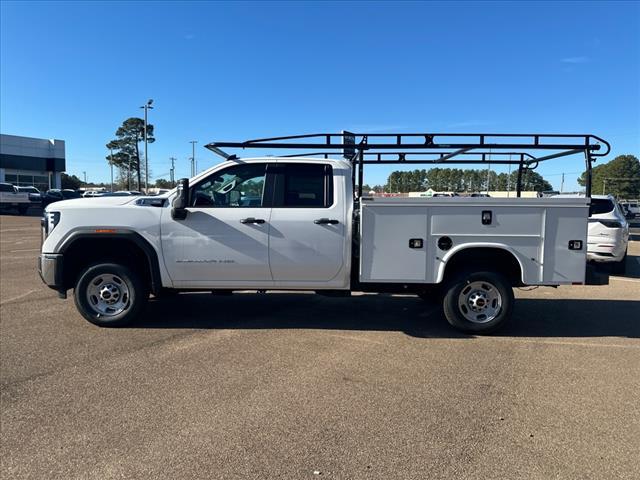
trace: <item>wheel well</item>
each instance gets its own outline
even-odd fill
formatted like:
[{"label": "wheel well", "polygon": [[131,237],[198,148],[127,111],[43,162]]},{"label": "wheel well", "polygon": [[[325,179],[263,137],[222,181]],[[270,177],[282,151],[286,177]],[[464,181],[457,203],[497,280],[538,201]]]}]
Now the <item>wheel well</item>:
[{"label": "wheel well", "polygon": [[137,242],[129,238],[111,237],[96,238],[92,236],[85,236],[74,240],[64,247],[63,284],[66,290],[74,287],[82,270],[91,264],[100,263],[118,263],[134,270],[141,275],[143,281],[154,291],[158,282],[154,282],[153,262],[157,262],[157,258],[150,258],[148,251]]},{"label": "wheel well", "polygon": [[443,281],[447,281],[461,271],[489,271],[501,273],[510,281],[513,286],[522,286],[522,272],[520,264],[514,255],[510,252],[501,248],[482,247],[480,248],[470,248],[461,250],[453,255],[447,262],[444,273]]}]

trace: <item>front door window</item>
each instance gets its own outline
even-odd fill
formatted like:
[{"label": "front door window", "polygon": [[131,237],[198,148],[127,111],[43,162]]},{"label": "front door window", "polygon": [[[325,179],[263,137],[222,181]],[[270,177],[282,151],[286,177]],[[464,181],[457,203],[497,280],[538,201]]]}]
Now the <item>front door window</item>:
[{"label": "front door window", "polygon": [[191,201],[191,207],[262,207],[263,203],[266,171],[266,164],[247,164],[233,166],[212,175],[204,181],[195,186],[192,192]]}]

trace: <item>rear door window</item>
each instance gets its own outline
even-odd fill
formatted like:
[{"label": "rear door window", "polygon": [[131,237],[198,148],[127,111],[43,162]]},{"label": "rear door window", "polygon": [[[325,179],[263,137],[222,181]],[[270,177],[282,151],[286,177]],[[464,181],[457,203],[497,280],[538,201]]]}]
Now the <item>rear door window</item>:
[{"label": "rear door window", "polygon": [[609,199],[596,199],[592,198],[590,208],[590,215],[609,213],[615,209],[613,202]]},{"label": "rear door window", "polygon": [[279,164],[278,169],[276,196],[274,203],[274,207],[299,208],[329,208],[333,203],[333,186],[332,169],[330,165],[322,164]]}]

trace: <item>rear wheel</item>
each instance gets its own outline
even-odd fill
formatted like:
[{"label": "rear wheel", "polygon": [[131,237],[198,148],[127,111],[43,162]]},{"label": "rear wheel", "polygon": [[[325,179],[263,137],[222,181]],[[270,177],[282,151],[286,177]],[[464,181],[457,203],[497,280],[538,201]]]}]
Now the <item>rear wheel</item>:
[{"label": "rear wheel", "polygon": [[460,275],[448,285],[443,301],[444,312],[447,320],[452,326],[459,330],[472,333],[488,333],[494,331],[503,326],[510,317],[513,309],[514,297],[512,288],[509,282],[503,275],[492,272],[468,272]]},{"label": "rear wheel", "polygon": [[74,298],[76,306],[83,317],[90,322],[100,326],[123,326],[134,320],[144,308],[148,299],[148,292],[138,274],[125,266],[113,263],[103,263],[88,267],[81,274],[74,290]]}]

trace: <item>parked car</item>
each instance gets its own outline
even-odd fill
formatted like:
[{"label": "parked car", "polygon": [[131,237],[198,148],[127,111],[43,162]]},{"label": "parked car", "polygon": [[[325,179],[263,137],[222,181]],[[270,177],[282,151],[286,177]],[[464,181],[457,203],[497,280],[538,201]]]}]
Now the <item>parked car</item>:
[{"label": "parked car", "polygon": [[[588,228],[587,253],[587,260],[600,265],[610,267],[613,273],[625,274],[629,235],[629,224],[622,209],[612,195],[593,195],[591,199]],[[557,197],[576,197],[585,195],[571,195],[560,195]]]},{"label": "parked car", "polygon": [[619,203],[620,208],[621,208],[624,215],[627,220],[631,220],[635,218],[635,214],[630,210],[629,205],[628,203]]},{"label": "parked car", "polygon": [[590,212],[588,236],[588,260],[609,264],[615,274],[625,274],[629,237],[629,224],[622,210],[612,195],[599,197],[593,197]]},{"label": "parked car", "polygon": [[80,195],[85,198],[88,197],[93,197],[100,196],[106,192],[99,190],[86,190]]},{"label": "parked car", "polygon": [[632,201],[627,201],[621,202],[621,206],[629,213],[629,217],[631,218],[635,218],[640,216],[640,205],[638,201]]},{"label": "parked car", "polygon": [[0,209],[9,208],[14,208],[21,214],[25,214],[31,204],[28,193],[23,192],[19,192],[17,187],[9,183],[0,183]]},{"label": "parked car", "polygon": [[27,193],[32,204],[40,204],[42,200],[42,195],[40,191],[36,187],[32,186],[18,186],[17,188],[19,192]]},{"label": "parked car", "polygon": [[42,206],[45,207],[52,203],[59,201],[73,199],[77,199],[83,197],[80,193],[74,190],[70,189],[50,189],[43,195],[42,200]]},{"label": "parked car", "polygon": [[97,197],[128,197],[133,196],[133,194],[127,191],[119,191],[115,192],[107,192],[101,193],[98,195],[95,196]]}]

